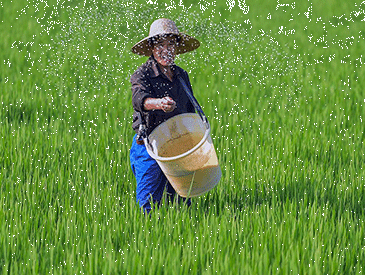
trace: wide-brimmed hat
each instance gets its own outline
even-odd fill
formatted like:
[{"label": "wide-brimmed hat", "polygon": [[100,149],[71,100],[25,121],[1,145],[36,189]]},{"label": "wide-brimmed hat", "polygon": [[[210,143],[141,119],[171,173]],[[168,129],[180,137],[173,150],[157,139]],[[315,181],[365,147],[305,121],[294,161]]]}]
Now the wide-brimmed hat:
[{"label": "wide-brimmed hat", "polygon": [[174,21],[164,18],[155,21],[151,24],[150,29],[149,36],[143,39],[134,45],[131,49],[133,53],[141,55],[148,56],[152,55],[151,45],[150,42],[153,38],[158,38],[156,37],[163,36],[174,35],[179,38],[179,42],[176,49],[176,54],[180,54],[195,50],[197,48],[200,46],[200,42],[193,37],[183,33],[180,33]]}]

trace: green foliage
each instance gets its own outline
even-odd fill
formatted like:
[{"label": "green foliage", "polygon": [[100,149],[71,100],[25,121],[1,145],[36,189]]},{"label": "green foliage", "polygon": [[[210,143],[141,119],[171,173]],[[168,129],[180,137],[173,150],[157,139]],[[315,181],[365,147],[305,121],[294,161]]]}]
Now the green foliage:
[{"label": "green foliage", "polygon": [[[0,274],[326,274],[358,274],[363,272],[365,257],[364,207],[365,203],[364,164],[364,125],[363,62],[364,34],[362,29],[365,7],[363,3],[348,1],[302,1],[298,3],[287,1],[150,1],[25,1],[0,2],[0,26],[0,230]],[[176,63],[189,72],[194,92],[210,121],[214,143],[223,173],[219,186],[203,196],[194,199],[191,207],[164,204],[150,216],[142,215],[135,201],[135,181],[129,165],[129,150],[133,133],[131,126],[132,112],[129,77],[147,58],[133,55],[130,51],[131,46],[147,35],[150,23],[158,17],[167,17],[176,21],[180,29],[202,41],[197,51],[179,56]]]}]

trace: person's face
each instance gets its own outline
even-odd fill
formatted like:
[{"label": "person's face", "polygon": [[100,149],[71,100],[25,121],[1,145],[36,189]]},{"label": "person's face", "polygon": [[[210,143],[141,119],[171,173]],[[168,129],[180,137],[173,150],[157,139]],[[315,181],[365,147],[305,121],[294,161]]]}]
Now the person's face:
[{"label": "person's face", "polygon": [[159,64],[163,66],[169,66],[174,64],[174,62],[176,54],[176,38],[174,37],[167,37],[160,40],[153,44],[152,51],[154,57]]}]

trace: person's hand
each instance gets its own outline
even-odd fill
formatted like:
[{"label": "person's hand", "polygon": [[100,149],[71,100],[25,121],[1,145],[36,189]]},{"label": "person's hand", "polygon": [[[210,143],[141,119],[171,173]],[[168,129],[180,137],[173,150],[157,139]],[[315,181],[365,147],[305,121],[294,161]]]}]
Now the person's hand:
[{"label": "person's hand", "polygon": [[170,97],[166,96],[160,100],[160,104],[161,110],[163,110],[165,112],[172,112],[176,107],[176,102]]}]

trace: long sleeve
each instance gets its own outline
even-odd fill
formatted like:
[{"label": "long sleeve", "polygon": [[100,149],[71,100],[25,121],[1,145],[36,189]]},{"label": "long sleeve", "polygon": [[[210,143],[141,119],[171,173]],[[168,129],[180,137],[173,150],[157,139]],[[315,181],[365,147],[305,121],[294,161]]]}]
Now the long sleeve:
[{"label": "long sleeve", "polygon": [[132,87],[131,86],[132,92],[132,103],[134,110],[141,112],[141,113],[146,112],[143,107],[144,100],[149,97],[153,97],[153,91],[150,87],[150,83],[142,72],[138,70],[132,76],[130,80]]}]

